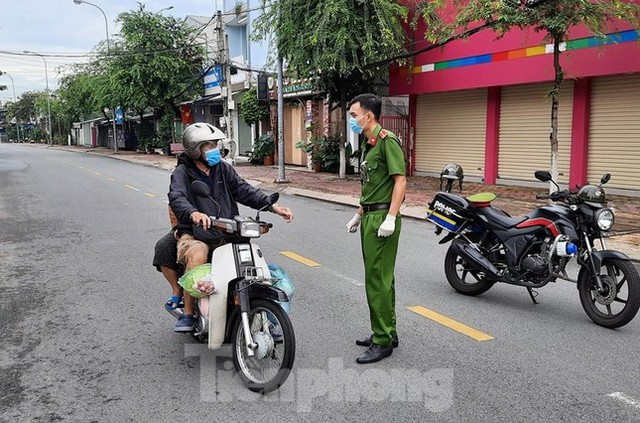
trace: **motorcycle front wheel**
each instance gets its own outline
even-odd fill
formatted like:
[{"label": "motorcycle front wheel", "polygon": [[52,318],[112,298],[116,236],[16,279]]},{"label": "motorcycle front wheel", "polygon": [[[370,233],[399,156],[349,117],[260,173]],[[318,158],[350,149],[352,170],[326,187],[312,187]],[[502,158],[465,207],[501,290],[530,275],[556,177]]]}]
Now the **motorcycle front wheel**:
[{"label": "motorcycle front wheel", "polygon": [[288,316],[278,304],[272,301],[259,299],[251,301],[251,306],[248,316],[251,335],[253,342],[257,344],[252,357],[248,355],[243,326],[241,318],[236,319],[232,332],[233,348],[233,360],[235,369],[244,385],[253,392],[265,393],[270,392],[282,386],[290,374],[295,358],[295,337],[292,325]]},{"label": "motorcycle front wheel", "polygon": [[477,271],[467,263],[458,253],[457,249],[452,244],[446,253],[444,265],[446,278],[453,289],[462,294],[472,296],[477,296],[487,291],[493,286],[494,282],[486,280],[484,273]]},{"label": "motorcycle front wheel", "polygon": [[628,261],[617,259],[605,259],[602,264],[600,275],[604,288],[603,293],[598,290],[595,278],[590,271],[584,269],[579,276],[578,286],[581,304],[584,310],[591,320],[604,327],[613,328],[624,326],[634,318],[640,307],[640,277],[634,265]]}]

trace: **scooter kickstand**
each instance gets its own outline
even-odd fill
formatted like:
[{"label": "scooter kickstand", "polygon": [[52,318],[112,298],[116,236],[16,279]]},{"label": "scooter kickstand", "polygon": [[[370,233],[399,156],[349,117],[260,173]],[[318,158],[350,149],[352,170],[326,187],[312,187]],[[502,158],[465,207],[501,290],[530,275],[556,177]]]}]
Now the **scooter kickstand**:
[{"label": "scooter kickstand", "polygon": [[530,296],[530,297],[534,304],[539,304],[539,303],[535,298],[537,297],[538,293],[537,291],[532,291],[534,290],[530,287],[527,287],[528,292]]}]

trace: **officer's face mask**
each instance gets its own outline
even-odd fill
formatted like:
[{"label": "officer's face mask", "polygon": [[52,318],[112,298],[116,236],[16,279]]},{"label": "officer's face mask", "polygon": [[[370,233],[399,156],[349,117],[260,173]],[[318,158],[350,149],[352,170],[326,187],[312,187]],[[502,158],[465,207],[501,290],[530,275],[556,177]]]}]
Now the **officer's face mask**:
[{"label": "officer's face mask", "polygon": [[220,151],[217,147],[213,149],[207,150],[205,153],[205,159],[208,165],[212,167],[218,164],[221,160],[221,156]]},{"label": "officer's face mask", "polygon": [[362,134],[363,130],[363,126],[360,126],[358,122],[359,122],[359,120],[363,118],[366,114],[357,118],[352,116],[349,120],[349,124],[350,128],[354,133],[358,134]]}]

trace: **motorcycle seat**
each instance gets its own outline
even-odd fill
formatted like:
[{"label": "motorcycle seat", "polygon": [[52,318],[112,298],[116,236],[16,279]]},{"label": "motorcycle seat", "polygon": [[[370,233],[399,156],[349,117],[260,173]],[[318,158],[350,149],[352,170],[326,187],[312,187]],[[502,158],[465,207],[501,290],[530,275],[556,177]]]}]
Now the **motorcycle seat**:
[{"label": "motorcycle seat", "polygon": [[484,207],[478,209],[478,213],[485,215],[489,221],[489,222],[494,223],[503,228],[509,228],[513,227],[522,222],[526,220],[526,216],[518,217],[512,217],[505,212],[497,208],[493,207]]}]

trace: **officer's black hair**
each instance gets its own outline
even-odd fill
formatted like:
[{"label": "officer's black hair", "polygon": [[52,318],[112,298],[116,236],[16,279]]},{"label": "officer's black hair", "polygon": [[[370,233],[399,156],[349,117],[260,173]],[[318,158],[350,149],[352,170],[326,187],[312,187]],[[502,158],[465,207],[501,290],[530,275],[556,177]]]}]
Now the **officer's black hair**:
[{"label": "officer's black hair", "polygon": [[377,122],[381,116],[382,103],[381,99],[377,95],[370,93],[365,93],[359,95],[355,97],[349,102],[348,107],[350,107],[354,104],[359,103],[362,108],[373,113],[374,116]]}]

